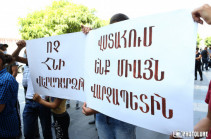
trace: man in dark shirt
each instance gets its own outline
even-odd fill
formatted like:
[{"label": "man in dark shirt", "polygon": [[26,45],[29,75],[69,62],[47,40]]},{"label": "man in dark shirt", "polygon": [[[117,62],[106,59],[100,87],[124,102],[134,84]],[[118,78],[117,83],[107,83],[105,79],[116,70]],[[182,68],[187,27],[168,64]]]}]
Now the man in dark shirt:
[{"label": "man in dark shirt", "polygon": [[208,70],[208,53],[207,48],[206,46],[202,52],[201,51],[202,61],[202,72],[204,69],[204,63],[205,65],[205,69]]}]

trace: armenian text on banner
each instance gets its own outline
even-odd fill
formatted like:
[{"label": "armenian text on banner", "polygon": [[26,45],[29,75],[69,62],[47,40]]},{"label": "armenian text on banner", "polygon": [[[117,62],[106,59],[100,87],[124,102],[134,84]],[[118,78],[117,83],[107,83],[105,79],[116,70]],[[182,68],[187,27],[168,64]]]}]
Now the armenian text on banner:
[{"label": "armenian text on banner", "polygon": [[179,10],[172,12],[147,16],[120,22],[91,31],[86,36],[82,33],[74,33],[33,40],[27,41],[27,49],[29,64],[33,85],[36,92],[55,97],[73,99],[87,102],[88,106],[104,114],[122,121],[165,134],[169,134],[174,130],[193,131],[193,73],[195,61],[195,51],[197,28],[191,17],[191,12],[186,10]]}]

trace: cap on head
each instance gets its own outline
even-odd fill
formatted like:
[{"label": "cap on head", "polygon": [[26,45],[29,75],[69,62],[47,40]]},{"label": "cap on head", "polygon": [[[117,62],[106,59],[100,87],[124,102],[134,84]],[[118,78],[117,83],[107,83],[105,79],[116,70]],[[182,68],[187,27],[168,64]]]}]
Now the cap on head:
[{"label": "cap on head", "polygon": [[129,17],[121,13],[119,13],[114,15],[113,15],[110,20],[110,24],[117,22],[124,21],[124,20],[128,20],[129,18]]}]

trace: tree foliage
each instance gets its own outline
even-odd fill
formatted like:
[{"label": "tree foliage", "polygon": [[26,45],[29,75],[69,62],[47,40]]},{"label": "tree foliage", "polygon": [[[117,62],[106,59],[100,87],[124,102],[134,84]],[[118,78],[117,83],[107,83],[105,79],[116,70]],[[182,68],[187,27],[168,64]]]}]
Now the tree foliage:
[{"label": "tree foliage", "polygon": [[207,37],[205,40],[205,45],[207,46],[211,46],[211,37]]},{"label": "tree foliage", "polygon": [[200,37],[198,33],[197,35],[197,48],[199,46],[202,39]]},{"label": "tree foliage", "polygon": [[108,24],[108,21],[102,20],[99,18],[95,16],[95,9],[89,9],[88,7],[63,0],[59,1],[54,1],[51,6],[46,7],[44,10],[36,11],[27,15],[27,17],[19,19],[20,31],[22,38],[23,39],[27,40],[57,35],[68,33],[81,31],[81,24],[89,26],[93,28],[98,28],[104,26]]}]

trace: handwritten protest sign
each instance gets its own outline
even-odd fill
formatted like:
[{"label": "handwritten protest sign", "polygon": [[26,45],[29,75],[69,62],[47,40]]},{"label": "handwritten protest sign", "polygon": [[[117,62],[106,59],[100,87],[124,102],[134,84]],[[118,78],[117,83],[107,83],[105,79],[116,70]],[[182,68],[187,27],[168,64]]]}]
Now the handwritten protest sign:
[{"label": "handwritten protest sign", "polygon": [[69,98],[75,100],[85,101],[84,84],[84,65],[85,39],[85,35],[81,33],[73,33],[69,34],[57,36],[38,39],[27,41],[27,51],[30,71],[33,84],[35,92],[40,93],[38,94],[43,94],[60,98]]},{"label": "handwritten protest sign", "polygon": [[196,26],[193,22],[190,12],[185,10],[179,10],[179,11],[143,17],[117,23],[98,29],[92,31],[86,36],[81,33],[75,33],[27,41],[27,49],[29,57],[29,65],[33,83],[35,90],[40,93],[61,98],[66,98],[79,100],[87,102],[88,106],[100,112],[117,119],[139,126],[162,133],[169,134],[174,130],[193,131],[193,76],[196,39]]}]

